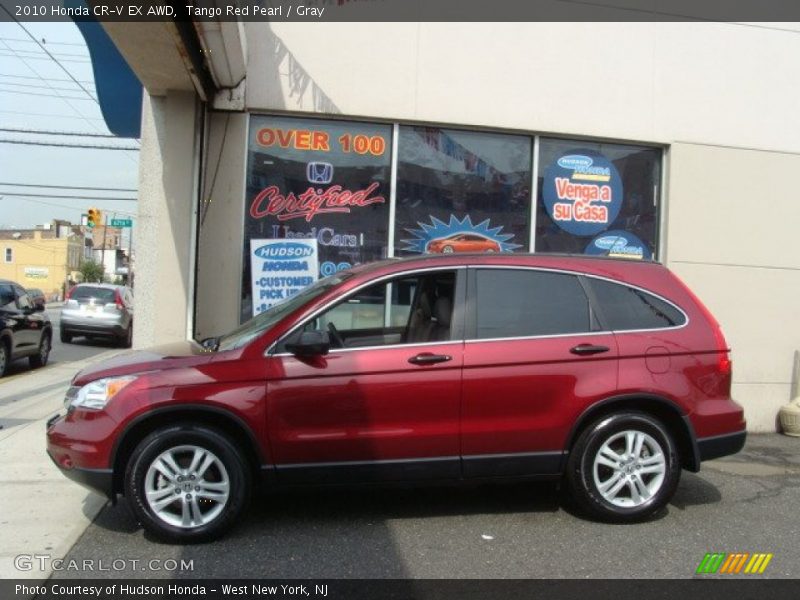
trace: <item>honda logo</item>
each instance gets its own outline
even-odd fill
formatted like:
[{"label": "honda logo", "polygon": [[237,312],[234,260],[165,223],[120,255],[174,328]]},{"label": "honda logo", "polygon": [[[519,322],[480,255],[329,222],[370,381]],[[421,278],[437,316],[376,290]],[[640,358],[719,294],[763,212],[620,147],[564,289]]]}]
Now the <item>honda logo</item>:
[{"label": "honda logo", "polygon": [[308,182],[315,184],[327,184],[331,182],[333,177],[333,165],[325,162],[311,162],[307,164],[306,174]]}]

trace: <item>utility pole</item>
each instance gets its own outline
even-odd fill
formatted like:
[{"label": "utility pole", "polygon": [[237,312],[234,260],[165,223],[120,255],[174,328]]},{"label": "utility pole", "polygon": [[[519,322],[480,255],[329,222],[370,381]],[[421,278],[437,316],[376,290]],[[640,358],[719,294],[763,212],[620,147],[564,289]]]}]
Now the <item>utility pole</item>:
[{"label": "utility pole", "polygon": [[[103,275],[103,279],[105,279],[105,255],[106,237],[108,222],[107,216],[105,216],[103,226],[103,234],[101,250],[101,262]],[[114,217],[112,214],[112,221]]]}]

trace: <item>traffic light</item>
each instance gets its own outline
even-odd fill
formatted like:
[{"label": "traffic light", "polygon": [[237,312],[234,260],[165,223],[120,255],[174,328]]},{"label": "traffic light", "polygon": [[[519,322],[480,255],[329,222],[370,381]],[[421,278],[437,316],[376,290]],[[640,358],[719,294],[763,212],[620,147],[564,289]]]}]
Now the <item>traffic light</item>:
[{"label": "traffic light", "polygon": [[87,214],[87,227],[93,228],[97,226],[102,224],[101,220],[102,214],[100,210],[96,208],[89,208]]}]

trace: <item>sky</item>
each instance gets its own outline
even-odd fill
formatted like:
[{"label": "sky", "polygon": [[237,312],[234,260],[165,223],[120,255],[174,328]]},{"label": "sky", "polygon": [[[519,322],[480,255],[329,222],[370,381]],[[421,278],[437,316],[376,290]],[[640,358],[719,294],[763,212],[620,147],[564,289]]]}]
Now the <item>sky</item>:
[{"label": "sky", "polygon": [[[77,223],[90,207],[101,208],[109,219],[115,212],[118,218],[134,217],[135,227],[136,201],[86,200],[91,195],[135,198],[136,192],[118,192],[14,186],[8,184],[136,189],[138,181],[138,152],[10,144],[1,140],[29,140],[43,142],[125,146],[138,146],[138,142],[130,139],[71,137],[1,131],[8,129],[109,134],[98,105],[37,45],[16,22],[0,22],[0,228],[30,228],[58,218]],[[91,64],[83,37],[74,23],[29,23],[22,24],[90,93],[95,94]],[[40,194],[44,196],[31,198],[17,197],[13,193]],[[66,199],[52,196],[75,195],[82,198]]]}]

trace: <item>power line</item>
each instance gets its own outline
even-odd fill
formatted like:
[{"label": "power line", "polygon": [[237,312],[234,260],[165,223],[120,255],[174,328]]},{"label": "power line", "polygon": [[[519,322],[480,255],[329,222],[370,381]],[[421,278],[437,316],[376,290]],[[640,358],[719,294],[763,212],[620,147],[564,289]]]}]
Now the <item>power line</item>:
[{"label": "power line", "polygon": [[7,132],[33,134],[40,134],[62,136],[75,136],[86,137],[109,138],[118,138],[118,136],[111,134],[90,133],[78,132],[55,131],[51,130],[37,130],[14,128],[0,128],[0,131]]},{"label": "power line", "polygon": [[[34,56],[28,55],[22,56],[18,54],[19,50],[15,50],[13,54],[6,51],[0,50],[0,56],[5,57],[16,57],[21,59],[23,58],[31,60],[56,60],[51,54],[49,58],[44,56]],[[63,58],[61,60],[65,62],[68,62],[84,64],[88,64],[92,61],[88,60]]]},{"label": "power line", "polygon": [[[22,201],[47,206],[54,207],[66,210],[72,210],[81,212],[85,209],[80,206],[68,206],[61,204],[56,204],[56,203],[30,199],[26,198],[26,199]],[[138,217],[137,213],[123,211],[115,208],[113,213],[132,217]]]},{"label": "power line", "polygon": [[[83,115],[83,114],[70,99],[62,97],[61,93],[57,92],[56,93],[75,113],[77,115],[84,120],[93,128],[97,130],[98,129],[97,125],[93,124],[89,118]],[[53,88],[53,86],[45,80],[37,70],[33,68],[26,58],[18,56],[19,60],[35,75],[41,79],[48,87]],[[13,52],[15,51],[5,42],[0,42]],[[4,11],[9,14],[7,9],[0,3],[0,8],[3,8]],[[58,65],[63,69],[65,69],[62,65]]]},{"label": "power line", "polygon": [[80,144],[59,143],[30,141],[26,140],[16,140],[0,139],[0,143],[41,146],[58,147],[80,148],[87,149],[99,149],[125,151],[138,151],[141,149],[134,147],[104,146],[100,145]]},{"label": "power line", "polygon": [[130,201],[137,202],[138,198],[126,198],[107,196],[109,197],[101,196],[67,195],[49,194],[38,194],[18,193],[2,192],[2,196],[13,197],[38,198],[42,198],[77,199],[91,201],[95,200],[112,201]]},{"label": "power line", "polygon": [[45,85],[41,85],[26,83],[22,83],[11,81],[0,81],[0,85],[12,86],[36,89],[52,90],[74,92],[79,91],[74,88],[66,87],[56,87]]},{"label": "power line", "polygon": [[88,101],[91,99],[88,98],[72,96],[68,96],[57,94],[47,94],[36,92],[21,90],[16,90],[0,89],[0,92],[8,93],[12,94],[33,96],[42,97],[62,99],[66,99],[82,101]]},{"label": "power line", "polygon": [[[86,53],[71,53],[59,52],[55,51],[53,54],[60,57],[75,57],[85,59],[90,59],[89,55]],[[41,55],[40,51],[35,49],[31,50],[21,48],[15,50],[18,52],[23,52],[29,55]]]},{"label": "power line", "polygon": [[97,101],[69,71],[33,36],[23,24],[19,22],[16,18],[5,6],[0,4],[0,6],[19,26],[47,55],[51,57],[54,62],[63,70],[65,74],[79,86],[87,95],[97,102]]},{"label": "power line", "polygon": [[[79,46],[83,47],[86,44],[78,42],[59,42],[55,41],[48,42],[43,38],[43,43],[50,45],[58,45]],[[26,39],[16,38],[0,37],[0,40],[5,41],[10,41],[28,43],[34,43]]]},{"label": "power line", "polygon": [[[0,77],[8,77],[21,79],[36,80],[50,81],[59,82],[70,82],[70,79],[54,78],[50,78],[26,76],[14,74],[6,73],[0,73]],[[94,81],[82,80],[78,80],[85,84],[94,85]],[[0,41],[2,41],[1,37]]]},{"label": "power line", "polygon": [[[77,186],[56,185],[36,184],[15,183],[5,182],[0,182],[0,185],[4,186],[25,187],[40,188],[63,189],[85,190],[98,191],[109,191],[132,192],[137,192],[138,190],[134,188],[115,188],[99,187]],[[4,192],[0,192],[1,195]]]},{"label": "power line", "polygon": [[0,109],[0,113],[21,115],[28,116],[46,117],[64,119],[81,119],[87,121],[103,121],[103,118],[96,118],[86,117],[82,115],[70,115],[47,113],[35,113],[23,111],[18,111],[4,110]]}]

